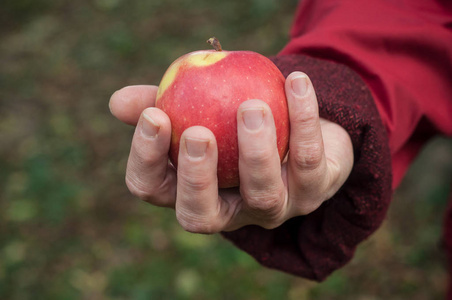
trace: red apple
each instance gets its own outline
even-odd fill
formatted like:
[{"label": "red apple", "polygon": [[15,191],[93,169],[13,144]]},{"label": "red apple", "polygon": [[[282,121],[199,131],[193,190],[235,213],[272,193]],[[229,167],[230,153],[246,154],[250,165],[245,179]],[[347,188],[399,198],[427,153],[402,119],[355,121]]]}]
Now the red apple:
[{"label": "red apple", "polygon": [[218,50],[203,50],[190,53],[182,56],[172,63],[164,75],[160,84],[156,100],[156,107],[161,109],[169,116],[172,126],[172,136],[169,157],[173,164],[177,166],[180,139],[181,135],[187,128],[197,125],[206,127],[212,131],[216,138],[218,147],[218,163],[217,170],[219,187],[223,188],[239,186],[237,123],[237,111],[240,104],[248,99],[259,99],[267,103],[271,109],[275,121],[277,137],[277,145],[281,161],[288,151],[289,129],[288,111],[284,87],[285,79],[277,67],[267,58],[257,53],[249,51],[223,51],[217,46]]}]

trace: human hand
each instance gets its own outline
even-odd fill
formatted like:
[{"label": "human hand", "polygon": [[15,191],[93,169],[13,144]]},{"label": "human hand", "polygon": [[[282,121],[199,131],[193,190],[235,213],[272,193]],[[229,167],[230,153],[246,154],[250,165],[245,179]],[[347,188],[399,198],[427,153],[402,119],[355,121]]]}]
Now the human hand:
[{"label": "human hand", "polygon": [[332,122],[319,118],[317,99],[311,81],[304,73],[294,72],[287,77],[285,86],[288,103],[291,127],[289,152],[282,166],[277,152],[275,126],[271,112],[267,104],[259,100],[249,100],[242,103],[237,113],[239,153],[240,188],[218,189],[216,171],[218,153],[214,135],[207,128],[199,126],[188,128],[182,135],[177,172],[167,161],[171,135],[171,122],[164,112],[154,107],[158,86],[128,86],[114,93],[110,100],[111,113],[126,124],[137,125],[133,139],[126,172],[126,183],[131,193],[154,205],[174,208],[179,222],[186,231],[201,233],[212,233],[235,230],[246,225],[254,224],[269,229],[277,227],[292,217],[309,214],[337,192],[350,174],[353,164],[353,147],[348,133],[340,126]]}]

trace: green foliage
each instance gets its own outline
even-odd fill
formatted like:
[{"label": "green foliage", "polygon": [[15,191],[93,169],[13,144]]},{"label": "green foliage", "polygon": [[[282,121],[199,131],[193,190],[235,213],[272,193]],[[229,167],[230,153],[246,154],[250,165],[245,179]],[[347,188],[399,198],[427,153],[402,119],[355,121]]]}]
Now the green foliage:
[{"label": "green foliage", "polygon": [[226,49],[249,49],[268,55],[276,54],[286,43],[297,1],[255,0],[153,0],[149,1],[101,0],[63,1],[38,0],[7,0],[2,2],[1,18],[0,71],[0,299],[357,299],[376,299],[387,297],[394,299],[437,299],[444,292],[446,279],[445,260],[436,246],[441,235],[441,222],[452,172],[451,143],[441,139],[428,148],[399,190],[385,226],[359,248],[353,262],[320,285],[261,267],[255,260],[218,236],[195,235],[183,231],[177,223],[173,211],[153,207],[137,200],[129,194],[124,183],[124,174],[133,128],[119,123],[109,113],[108,100],[112,92],[126,85],[158,83],[164,71],[175,58],[190,51],[210,47],[204,43],[211,36],[218,36]]}]

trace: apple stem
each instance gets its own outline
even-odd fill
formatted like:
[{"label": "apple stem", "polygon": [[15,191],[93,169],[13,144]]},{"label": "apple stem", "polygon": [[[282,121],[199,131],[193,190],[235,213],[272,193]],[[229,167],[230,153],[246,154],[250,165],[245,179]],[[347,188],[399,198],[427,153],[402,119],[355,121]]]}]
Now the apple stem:
[{"label": "apple stem", "polygon": [[207,40],[207,43],[211,45],[214,49],[216,51],[222,51],[222,49],[221,45],[219,41],[216,37],[212,37]]}]

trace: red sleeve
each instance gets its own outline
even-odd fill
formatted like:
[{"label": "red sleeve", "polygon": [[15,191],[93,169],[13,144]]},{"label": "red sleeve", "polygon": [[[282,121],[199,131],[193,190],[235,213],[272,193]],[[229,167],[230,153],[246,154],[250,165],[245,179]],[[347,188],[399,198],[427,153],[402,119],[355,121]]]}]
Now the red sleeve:
[{"label": "red sleeve", "polygon": [[326,0],[322,1],[306,0],[299,7],[291,34],[291,42],[282,50],[281,55],[302,53],[318,58],[322,58],[345,64],[357,72],[367,84],[371,91],[388,134],[392,159],[393,181],[394,188],[399,184],[410,163],[426,140],[436,133],[452,136],[452,2],[447,0],[408,0],[402,1],[380,0],[352,1]]},{"label": "red sleeve", "polygon": [[266,230],[257,226],[248,226],[236,231],[222,234],[237,246],[250,254],[265,266],[320,281],[350,260],[358,244],[375,231],[384,219],[391,198],[392,188],[397,186],[408,166],[426,140],[436,133],[452,136],[452,3],[445,0],[428,1],[414,0],[391,1],[387,0],[348,1],[330,0],[319,1],[304,0],[299,8],[291,34],[291,41],[274,60],[285,76],[294,71],[304,71],[309,75],[316,89],[321,116],[338,123],[348,131],[352,139],[355,156],[354,166],[350,177],[338,193],[311,214],[291,219],[276,229]]}]

